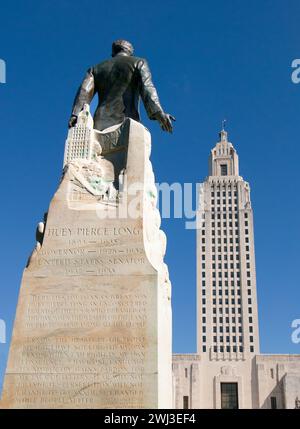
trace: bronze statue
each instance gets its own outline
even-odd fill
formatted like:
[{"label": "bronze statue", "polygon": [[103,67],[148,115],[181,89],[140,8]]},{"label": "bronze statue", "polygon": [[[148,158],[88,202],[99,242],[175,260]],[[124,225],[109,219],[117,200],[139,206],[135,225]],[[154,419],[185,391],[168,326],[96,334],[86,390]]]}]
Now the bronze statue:
[{"label": "bronze statue", "polygon": [[112,58],[100,63],[89,69],[81,85],[78,90],[74,103],[71,117],[69,121],[69,127],[73,127],[76,123],[78,114],[82,109],[85,103],[90,103],[96,93],[98,94],[99,102],[94,117],[94,129],[103,130],[114,125],[122,123],[126,116],[140,122],[139,107],[139,100],[142,98],[145,108],[150,119],[158,121],[162,129],[172,133],[172,123],[175,119],[173,116],[164,112],[160,104],[157,92],[152,82],[151,75],[148,65],[145,59],[133,56],[133,46],[128,41],[122,40],[116,40],[112,46]]}]

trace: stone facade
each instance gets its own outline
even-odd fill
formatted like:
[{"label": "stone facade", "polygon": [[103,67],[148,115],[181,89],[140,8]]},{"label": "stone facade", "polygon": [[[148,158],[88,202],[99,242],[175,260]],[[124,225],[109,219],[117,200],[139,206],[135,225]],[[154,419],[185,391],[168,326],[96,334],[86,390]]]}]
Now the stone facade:
[{"label": "stone facade", "polygon": [[200,400],[200,371],[201,359],[200,355],[194,354],[175,354],[173,357],[173,402],[174,408],[200,408],[201,403]]},{"label": "stone facade", "polygon": [[220,140],[212,150],[209,161],[209,175],[200,188],[199,207],[197,214],[197,354],[173,354],[173,404],[175,408],[206,408],[210,409],[227,408],[295,408],[300,394],[300,355],[259,355],[259,334],[257,304],[253,217],[250,196],[250,186],[239,174],[238,156],[232,144],[228,141],[227,132],[223,129],[220,134]]},{"label": "stone facade", "polygon": [[279,408],[296,408],[296,398],[300,399],[300,355],[257,355],[255,358],[255,365],[257,392],[258,408],[272,408],[272,403]]},{"label": "stone facade", "polygon": [[189,408],[202,409],[222,409],[221,398],[221,383],[236,383],[238,392],[238,408],[255,409],[287,408],[292,409],[297,408],[297,402],[300,398],[300,355],[257,355],[247,360],[241,362],[211,363],[203,361],[203,354],[173,354],[173,408],[182,409],[187,404]]},{"label": "stone facade", "polygon": [[[37,244],[24,270],[3,389],[2,408],[170,408],[172,404],[172,391],[171,286],[164,258],[166,247],[166,238],[160,227],[160,215],[156,205],[155,180],[150,160],[151,144],[150,133],[140,123],[128,119],[120,125],[121,131],[111,130],[94,133],[88,109],[84,109],[76,127],[69,131],[65,155],[65,166],[61,183],[50,204],[49,210],[43,222],[38,225]],[[97,139],[117,143],[124,132],[123,145],[117,152],[126,152],[125,168],[116,187],[115,164],[102,155],[102,149],[95,154],[93,147]]]}]

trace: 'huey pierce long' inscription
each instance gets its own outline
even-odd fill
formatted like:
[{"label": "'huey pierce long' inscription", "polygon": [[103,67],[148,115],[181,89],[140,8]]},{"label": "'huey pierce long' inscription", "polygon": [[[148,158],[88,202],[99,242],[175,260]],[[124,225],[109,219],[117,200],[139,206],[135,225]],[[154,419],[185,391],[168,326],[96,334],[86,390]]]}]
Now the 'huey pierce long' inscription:
[{"label": "'huey pierce long' inscription", "polygon": [[49,228],[47,232],[47,236],[54,237],[94,237],[117,236],[126,236],[139,235],[142,233],[141,229],[133,226],[111,227],[93,227],[90,226],[86,227],[74,227],[76,228],[69,227],[65,227]]},{"label": "'huey pierce long' inscription", "polygon": [[[96,226],[78,227],[49,227],[46,232],[46,244],[40,252],[37,261],[37,266],[42,269],[57,267],[59,274],[72,275],[100,275],[123,274],[126,266],[131,265],[137,268],[146,262],[141,238],[142,230],[133,225],[118,227],[100,227]],[[132,238],[129,246],[128,243],[128,237]]]}]

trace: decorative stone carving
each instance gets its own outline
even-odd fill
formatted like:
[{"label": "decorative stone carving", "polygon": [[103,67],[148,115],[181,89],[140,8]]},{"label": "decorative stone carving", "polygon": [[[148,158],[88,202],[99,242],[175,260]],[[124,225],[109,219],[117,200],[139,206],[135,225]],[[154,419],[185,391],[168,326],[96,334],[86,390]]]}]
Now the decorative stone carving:
[{"label": "decorative stone carving", "polygon": [[88,162],[84,161],[74,161],[69,164],[68,168],[70,172],[74,177],[74,181],[85,189],[91,194],[96,196],[100,196],[104,198],[111,199],[116,199],[116,195],[117,193],[113,185],[114,177],[114,169],[112,164],[108,161],[103,158],[98,161],[92,161]]},{"label": "decorative stone carving", "polygon": [[236,375],[236,371],[235,367],[229,366],[222,366],[221,369],[221,374],[223,375],[230,376],[234,376]]},{"label": "decorative stone carving", "polygon": [[69,129],[68,136],[66,142],[65,149],[64,162],[64,166],[68,164],[72,161],[80,159],[88,161],[95,160],[101,152],[101,147],[94,137],[93,125],[93,121],[88,104],[85,104],[83,110],[79,113],[78,117],[78,121],[75,127]]}]

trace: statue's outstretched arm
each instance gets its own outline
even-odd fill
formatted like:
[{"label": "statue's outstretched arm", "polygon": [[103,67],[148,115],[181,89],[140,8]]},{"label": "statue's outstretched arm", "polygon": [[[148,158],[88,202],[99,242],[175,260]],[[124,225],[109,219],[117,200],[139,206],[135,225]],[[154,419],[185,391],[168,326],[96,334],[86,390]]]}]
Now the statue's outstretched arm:
[{"label": "statue's outstretched arm", "polygon": [[78,90],[73,104],[72,113],[71,117],[69,121],[69,127],[73,127],[76,124],[78,115],[81,110],[85,104],[90,104],[93,98],[95,90],[94,77],[93,73],[91,68],[87,72],[85,77],[81,85]]},{"label": "statue's outstretched arm", "polygon": [[156,88],[154,86],[150,70],[146,60],[141,60],[138,66],[139,71],[140,75],[141,84],[140,89],[140,94],[144,104],[145,108],[150,119],[154,119],[154,115],[158,112],[162,112],[163,110],[160,103]]},{"label": "statue's outstretched arm", "polygon": [[157,120],[160,124],[161,128],[165,131],[172,132],[173,128],[172,123],[176,119],[171,115],[164,112],[160,104],[159,99],[156,88],[154,86],[150,70],[146,60],[141,60],[138,66],[140,77],[141,82],[140,89],[140,94],[144,104],[147,113],[150,119]]}]

